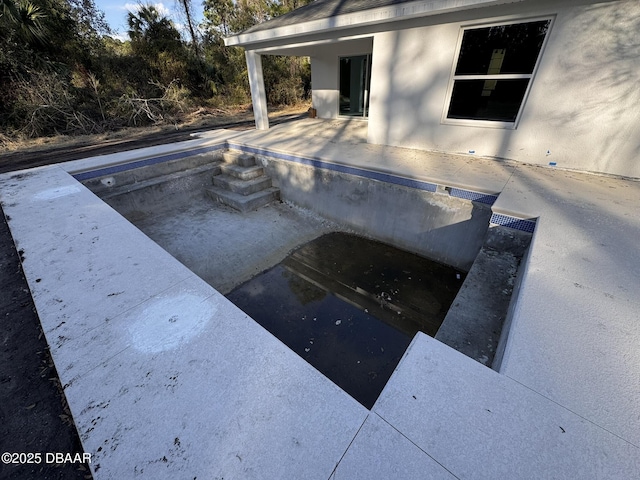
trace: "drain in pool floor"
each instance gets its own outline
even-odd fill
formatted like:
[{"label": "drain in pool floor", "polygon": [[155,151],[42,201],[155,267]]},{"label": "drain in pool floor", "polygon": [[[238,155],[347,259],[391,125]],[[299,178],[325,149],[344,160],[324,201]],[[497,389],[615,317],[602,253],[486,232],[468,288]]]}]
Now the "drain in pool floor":
[{"label": "drain in pool floor", "polygon": [[227,295],[229,299],[308,362],[367,408],[372,407],[417,331],[434,336],[443,320],[465,277],[463,272],[388,245],[344,233],[332,233],[321,237],[297,249],[278,265],[248,281]]}]

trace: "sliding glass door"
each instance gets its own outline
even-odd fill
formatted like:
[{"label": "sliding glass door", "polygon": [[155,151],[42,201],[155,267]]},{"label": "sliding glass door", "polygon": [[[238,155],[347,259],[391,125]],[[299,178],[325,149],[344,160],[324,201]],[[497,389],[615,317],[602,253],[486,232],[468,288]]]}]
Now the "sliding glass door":
[{"label": "sliding glass door", "polygon": [[339,114],[342,116],[348,116],[367,117],[368,113],[369,99],[371,54],[357,56],[343,57],[340,58],[340,81]]}]

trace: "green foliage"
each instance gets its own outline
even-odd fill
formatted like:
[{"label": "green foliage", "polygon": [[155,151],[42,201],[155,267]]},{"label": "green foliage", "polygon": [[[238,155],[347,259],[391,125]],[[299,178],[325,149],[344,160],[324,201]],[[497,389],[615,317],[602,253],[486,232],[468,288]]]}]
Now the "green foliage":
[{"label": "green foliage", "polygon": [[169,53],[179,55],[183,53],[184,46],[181,40],[180,34],[171,20],[166,17],[161,15],[153,5],[141,5],[137,13],[130,12],[128,15],[128,24],[129,28],[128,32],[134,54],[149,58],[156,56],[161,53]]},{"label": "green foliage", "polygon": [[204,15],[205,19],[204,26],[210,36],[219,39],[232,33],[234,24],[235,6],[232,0],[206,0],[203,2],[204,8]]},{"label": "green foliage", "polygon": [[[220,84],[218,90],[223,95],[237,99],[244,97],[248,101],[250,93],[243,49],[223,46],[222,38],[228,35],[238,33],[254,25],[307,4],[312,0],[204,0],[205,51],[207,55],[215,64],[220,65],[218,80]],[[311,81],[310,64],[308,60],[294,57],[264,56],[263,61],[263,71],[268,103],[276,105],[294,104],[309,98],[311,90]],[[240,95],[240,89],[244,90],[244,95]]]},{"label": "green foliage", "polygon": [[[0,0],[0,134],[17,136],[38,136],[56,134],[94,133],[123,126],[177,121],[184,112],[204,104],[218,106],[250,103],[250,95],[244,49],[224,46],[223,38],[309,2],[304,0],[203,0],[205,21],[198,32],[193,24],[190,0],[180,0],[178,4],[190,25],[188,42],[184,40],[175,25],[151,4],[142,5],[127,17],[129,39],[124,41],[112,37],[103,13],[95,6],[94,0]],[[263,62],[268,101],[275,105],[292,104],[309,97],[310,89],[310,67],[308,59],[267,56]]]},{"label": "green foliage", "polygon": [[275,105],[290,105],[299,102],[300,100],[309,98],[311,87],[311,77],[310,64],[307,58],[275,56],[265,56],[263,60],[263,69],[267,103]]},{"label": "green foliage", "polygon": [[8,38],[13,35],[15,40],[30,44],[41,43],[45,42],[47,35],[46,29],[43,25],[43,20],[45,17],[43,10],[37,5],[26,0],[15,1],[13,0],[0,0],[0,25],[2,28],[4,38]]}]

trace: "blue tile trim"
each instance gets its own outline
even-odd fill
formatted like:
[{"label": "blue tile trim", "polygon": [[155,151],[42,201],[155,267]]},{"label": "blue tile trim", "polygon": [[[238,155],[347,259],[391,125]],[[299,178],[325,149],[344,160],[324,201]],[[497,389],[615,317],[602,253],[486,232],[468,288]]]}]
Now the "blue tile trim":
[{"label": "blue tile trim", "polygon": [[[418,189],[431,192],[437,192],[437,184],[421,181],[386,173],[373,171],[289,154],[275,152],[267,149],[246,146],[226,141],[219,144],[140,160],[73,175],[76,180],[81,181],[152,165],[227,148],[234,149],[247,153],[262,155],[306,165],[384,182]],[[499,225],[530,233],[534,232],[536,220],[526,220],[501,214],[493,213],[490,220],[491,224]],[[497,200],[498,196],[451,187],[447,187],[449,194],[454,197],[491,205]]]},{"label": "blue tile trim", "polygon": [[535,229],[536,221],[534,220],[525,220],[515,217],[494,213],[493,213],[490,220],[490,223],[507,227],[526,232],[533,233]]},{"label": "blue tile trim", "polygon": [[266,149],[242,146],[234,143],[229,143],[229,148],[240,150],[244,152],[249,153],[268,156],[274,158],[285,160],[315,167],[376,180],[384,182],[418,189],[431,192],[436,192],[437,185],[432,183],[410,179],[396,175],[373,171],[324,161],[271,151]]},{"label": "blue tile trim", "polygon": [[468,200],[486,204],[489,205],[493,205],[497,199],[497,195],[488,194],[467,190],[451,187],[449,190],[451,196]]},{"label": "blue tile trim", "polygon": [[[226,141],[222,143],[197,149],[184,151],[153,157],[73,175],[78,181],[82,181],[121,172],[205,153],[216,150],[229,148],[252,154],[262,155],[306,165],[384,182],[431,192],[437,192],[437,184],[408,178],[396,175],[343,165],[300,156],[276,152],[263,148],[250,147]],[[451,187],[447,189],[451,196],[481,203],[492,205],[497,200],[498,196]],[[512,220],[499,220],[509,223],[504,225],[526,231],[532,231],[535,223],[505,216],[494,214],[494,216]],[[510,224],[520,225],[514,227]]]},{"label": "blue tile trim", "polygon": [[81,181],[122,172],[142,167],[161,163],[179,159],[212,151],[226,148],[226,142],[220,144],[204,147],[198,149],[183,151],[156,157],[147,158],[142,160],[121,164],[73,175],[76,180]]}]

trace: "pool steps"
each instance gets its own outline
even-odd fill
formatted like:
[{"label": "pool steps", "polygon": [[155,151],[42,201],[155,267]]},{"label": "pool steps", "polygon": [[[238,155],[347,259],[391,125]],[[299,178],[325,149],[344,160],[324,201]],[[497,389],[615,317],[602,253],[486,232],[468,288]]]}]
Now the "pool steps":
[{"label": "pool steps", "polygon": [[222,163],[220,167],[220,174],[213,175],[213,186],[206,188],[206,192],[213,200],[231,207],[242,212],[254,210],[280,198],[280,190],[272,185],[271,179],[265,175],[263,167],[256,165],[255,157],[249,154],[233,151],[224,151],[220,156]]}]

